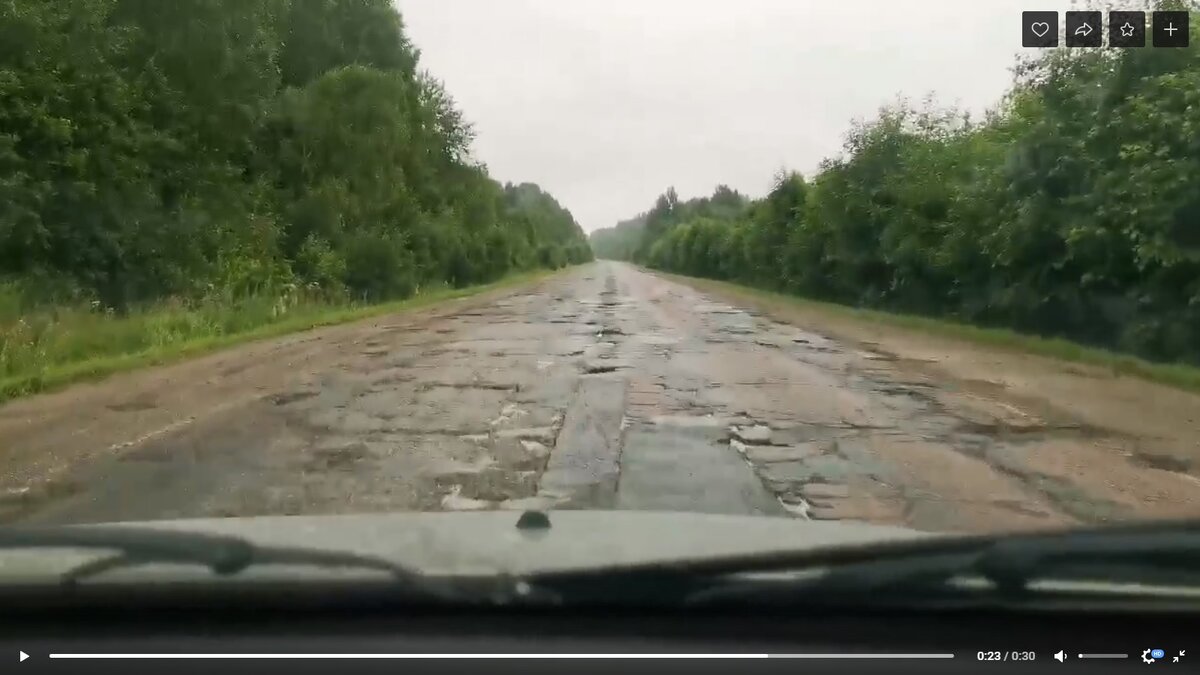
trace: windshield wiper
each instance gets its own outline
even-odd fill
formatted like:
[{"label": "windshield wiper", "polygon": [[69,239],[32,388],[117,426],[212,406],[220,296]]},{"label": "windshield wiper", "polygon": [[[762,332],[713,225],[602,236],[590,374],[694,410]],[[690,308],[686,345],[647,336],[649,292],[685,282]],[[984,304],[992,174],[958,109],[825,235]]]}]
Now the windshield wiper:
[{"label": "windshield wiper", "polygon": [[909,602],[918,593],[928,598],[961,597],[961,590],[951,585],[955,580],[972,578],[985,580],[989,596],[1009,600],[1027,597],[1033,583],[1047,580],[1077,582],[1130,583],[1144,585],[1185,583],[1200,588],[1200,525],[1188,524],[1144,529],[1132,528],[1018,536],[980,541],[963,549],[960,541],[940,549],[936,542],[917,549],[857,562],[826,567],[821,574],[805,578],[763,583],[728,576],[690,594],[686,601],[694,605],[749,600],[773,602],[834,600],[841,603],[857,598],[873,604],[894,600]]},{"label": "windshield wiper", "polygon": [[[905,539],[862,545],[804,549],[613,566],[592,569],[535,574],[525,579],[537,588],[556,593],[563,603],[702,605],[733,603],[769,604],[795,602],[845,604],[857,602],[876,605],[892,601],[905,604],[942,598],[978,600],[983,597],[1010,599],[1026,598],[1031,584],[1045,579],[1200,586],[1200,522],[1103,528],[1082,531]],[[956,585],[959,579],[983,579],[984,594]]]},{"label": "windshield wiper", "polygon": [[67,571],[62,578],[63,585],[73,585],[83,580],[115,569],[162,563],[202,564],[217,575],[230,576],[257,565],[290,565],[377,570],[388,574],[405,587],[445,598],[457,595],[450,585],[384,559],[345,552],[302,548],[257,546],[244,539],[234,536],[122,526],[48,528],[50,527],[0,527],[0,549],[43,548],[97,549],[117,551],[114,555],[90,561]]}]

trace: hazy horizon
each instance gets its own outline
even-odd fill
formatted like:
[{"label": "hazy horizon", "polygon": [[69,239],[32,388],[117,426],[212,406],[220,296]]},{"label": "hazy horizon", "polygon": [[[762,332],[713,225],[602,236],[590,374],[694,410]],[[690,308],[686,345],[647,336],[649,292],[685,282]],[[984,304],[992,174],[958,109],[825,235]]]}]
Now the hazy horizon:
[{"label": "hazy horizon", "polygon": [[[410,36],[422,53],[422,65],[443,81],[477,131],[474,153],[499,181],[536,182],[568,208],[587,231],[607,227],[649,208],[657,195],[673,184],[683,198],[707,194],[721,182],[753,197],[765,193],[776,170],[787,168],[811,174],[823,158],[837,154],[853,119],[870,117],[900,94],[917,101],[932,92],[940,104],[956,104],[977,114],[996,103],[1010,84],[1015,57],[1020,51],[1020,15],[1029,3],[1007,0],[965,3],[942,0],[895,2],[868,0],[853,4],[776,0],[397,0]],[[1067,10],[1069,0],[1054,0],[1035,8]]]}]

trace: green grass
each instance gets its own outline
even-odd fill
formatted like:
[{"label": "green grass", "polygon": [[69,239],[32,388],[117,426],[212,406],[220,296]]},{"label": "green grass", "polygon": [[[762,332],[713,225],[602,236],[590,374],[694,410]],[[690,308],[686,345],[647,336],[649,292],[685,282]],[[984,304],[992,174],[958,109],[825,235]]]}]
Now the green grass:
[{"label": "green grass", "polygon": [[1083,345],[1059,338],[1050,338],[1020,333],[1006,329],[981,327],[942,319],[859,308],[800,297],[727,282],[670,274],[665,274],[695,287],[716,289],[754,299],[759,299],[857,321],[897,327],[934,335],[944,336],[991,347],[1033,354],[1110,369],[1113,373],[1132,376],[1193,392],[1200,392],[1200,368],[1186,364],[1151,362],[1131,355]]},{"label": "green grass", "polygon": [[0,322],[0,402],[128,370],[172,362],[246,342],[403,311],[407,311],[487,291],[533,282],[554,273],[541,270],[510,276],[494,283],[457,289],[441,288],[423,292],[409,299],[366,305],[333,303],[326,301],[299,302],[284,308],[274,298],[250,299],[231,304],[214,302],[191,308],[166,303],[120,317],[84,308],[64,308]]}]

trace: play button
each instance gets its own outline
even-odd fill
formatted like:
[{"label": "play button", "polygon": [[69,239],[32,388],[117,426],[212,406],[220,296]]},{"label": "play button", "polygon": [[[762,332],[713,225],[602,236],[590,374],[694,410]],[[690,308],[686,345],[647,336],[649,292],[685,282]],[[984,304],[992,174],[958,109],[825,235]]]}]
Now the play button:
[{"label": "play button", "polygon": [[19,655],[19,662],[22,662],[29,658],[28,654],[20,650]]}]

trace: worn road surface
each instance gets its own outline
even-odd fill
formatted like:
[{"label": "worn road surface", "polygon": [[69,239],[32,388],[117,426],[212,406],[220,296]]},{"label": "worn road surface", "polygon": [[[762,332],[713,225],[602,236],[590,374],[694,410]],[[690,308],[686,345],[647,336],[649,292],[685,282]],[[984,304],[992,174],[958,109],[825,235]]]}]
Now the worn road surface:
[{"label": "worn road surface", "polygon": [[1200,397],[1127,378],[907,336],[870,341],[837,338],[810,320],[783,323],[758,310],[619,263],[602,262],[567,271],[531,286],[457,301],[436,308],[257,343],[168,367],[137,372],[0,407],[0,522],[61,523],[243,515],[550,507],[677,510],[819,519],[851,519],[934,530],[988,531],[1200,515]]}]

